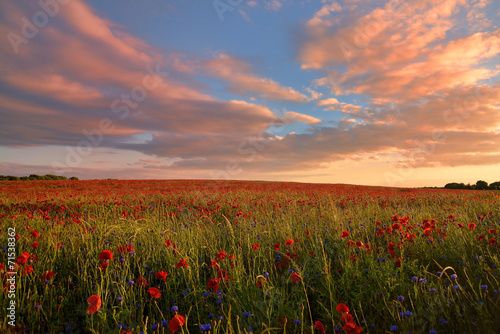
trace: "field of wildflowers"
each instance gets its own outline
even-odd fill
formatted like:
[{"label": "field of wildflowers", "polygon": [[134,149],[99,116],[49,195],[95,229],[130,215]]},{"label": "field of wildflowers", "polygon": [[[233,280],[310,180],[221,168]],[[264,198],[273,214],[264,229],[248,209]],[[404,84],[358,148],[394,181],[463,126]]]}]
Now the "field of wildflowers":
[{"label": "field of wildflowers", "polygon": [[[500,191],[406,189],[341,185],[230,181],[100,181],[60,181],[0,182],[0,237],[2,247],[0,271],[4,292],[0,294],[1,315],[9,315],[9,305],[15,300],[15,319],[3,316],[0,331],[39,333],[398,333],[498,333],[500,328],[500,286],[498,270],[500,256],[497,232],[500,227]],[[9,261],[13,249],[15,261]]]}]

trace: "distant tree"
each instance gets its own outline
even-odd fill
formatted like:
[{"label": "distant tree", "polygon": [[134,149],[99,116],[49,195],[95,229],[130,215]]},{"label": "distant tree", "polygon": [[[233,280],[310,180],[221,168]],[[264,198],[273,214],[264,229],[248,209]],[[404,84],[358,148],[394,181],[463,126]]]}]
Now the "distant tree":
[{"label": "distant tree", "polygon": [[496,182],[491,183],[489,186],[490,189],[496,190],[500,190],[500,181],[496,181]]},{"label": "distant tree", "polygon": [[478,190],[484,190],[488,189],[488,183],[484,181],[480,180],[476,182],[475,189]]},{"label": "distant tree", "polygon": [[30,180],[39,180],[40,178],[40,176],[35,174],[31,174],[29,177]]},{"label": "distant tree", "polygon": [[29,177],[25,176],[21,176],[23,177],[19,177],[21,178],[19,179],[23,181],[30,180]]},{"label": "distant tree", "polygon": [[7,179],[6,176],[2,175],[0,175],[0,181],[6,180]]},{"label": "distant tree", "polygon": [[76,177],[71,177],[70,180],[80,180]]},{"label": "distant tree", "polygon": [[466,187],[464,183],[450,183],[446,184],[444,188],[447,189],[465,189],[465,187]]},{"label": "distant tree", "polygon": [[15,176],[9,176],[11,175],[7,176],[7,180],[14,181],[19,181],[20,179],[19,177]]}]

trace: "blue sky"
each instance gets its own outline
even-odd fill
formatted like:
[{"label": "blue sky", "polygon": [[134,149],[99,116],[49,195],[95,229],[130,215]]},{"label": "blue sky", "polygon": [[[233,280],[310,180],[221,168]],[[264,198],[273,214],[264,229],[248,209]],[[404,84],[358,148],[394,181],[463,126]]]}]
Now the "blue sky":
[{"label": "blue sky", "polygon": [[[0,34],[6,37],[2,40],[0,74],[0,165],[3,174],[21,175],[54,173],[83,178],[199,178],[249,179],[406,186],[441,185],[451,181],[474,182],[480,177],[488,182],[497,181],[500,164],[499,59],[500,48],[499,5],[490,0],[382,1],[295,1],[287,0],[241,1],[149,1],[45,0],[0,3]],[[221,19],[213,3],[228,5]]]}]

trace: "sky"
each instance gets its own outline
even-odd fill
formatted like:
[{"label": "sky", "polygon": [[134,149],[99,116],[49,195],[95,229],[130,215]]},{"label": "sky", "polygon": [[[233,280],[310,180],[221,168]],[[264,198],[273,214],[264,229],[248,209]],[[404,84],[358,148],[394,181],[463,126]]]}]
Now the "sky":
[{"label": "sky", "polygon": [[224,179],[343,183],[403,187],[442,186],[450,182],[474,183],[478,180],[489,182],[500,181],[500,4],[492,0],[393,0],[389,1],[237,0],[109,0],[0,1],[0,175],[56,174],[83,179]]}]

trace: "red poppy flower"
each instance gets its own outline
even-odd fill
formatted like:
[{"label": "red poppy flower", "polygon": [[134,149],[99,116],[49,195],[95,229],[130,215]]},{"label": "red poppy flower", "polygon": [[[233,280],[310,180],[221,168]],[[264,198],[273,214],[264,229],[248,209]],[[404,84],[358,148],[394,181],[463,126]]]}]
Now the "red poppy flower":
[{"label": "red poppy flower", "polygon": [[470,223],[468,226],[469,229],[473,231],[475,230],[476,226],[476,224],[474,223]]},{"label": "red poppy flower", "polygon": [[155,278],[160,278],[165,282],[166,282],[166,278],[168,274],[165,272],[161,271],[156,273],[155,274]]},{"label": "red poppy flower", "polygon": [[108,263],[107,262],[103,262],[99,268],[102,270],[104,270],[108,267]]},{"label": "red poppy flower", "polygon": [[457,225],[459,228],[463,228],[465,226],[461,223],[459,223]]},{"label": "red poppy flower", "polygon": [[40,236],[38,231],[37,230],[33,230],[32,232],[31,230],[31,237],[35,238],[39,238],[39,236]]},{"label": "red poppy flower", "polygon": [[292,283],[297,284],[301,281],[301,277],[296,273],[294,273],[296,272],[292,273],[291,278]]},{"label": "red poppy flower", "polygon": [[285,244],[285,245],[290,246],[294,245],[293,244],[293,240],[289,239],[288,239]]},{"label": "red poppy flower", "polygon": [[148,292],[151,296],[153,298],[160,298],[161,294],[159,289],[155,287],[150,287],[148,290]]},{"label": "red poppy flower", "polygon": [[280,247],[280,244],[278,243],[277,242],[274,246],[275,250],[279,251]]},{"label": "red poppy flower", "polygon": [[177,268],[186,267],[187,269],[188,265],[185,259],[180,259],[180,260],[176,265]]},{"label": "red poppy flower", "polygon": [[169,240],[171,239],[167,239],[165,242],[165,247],[168,248],[172,246],[173,245],[171,241]]},{"label": "red poppy flower", "polygon": [[215,292],[217,292],[219,289],[219,279],[215,278],[211,278],[207,283],[207,287],[211,289]]},{"label": "red poppy flower", "polygon": [[362,328],[356,325],[356,323],[352,321],[350,321],[346,323],[342,329],[348,334],[359,334],[362,330]]},{"label": "red poppy flower", "polygon": [[35,249],[39,246],[39,242],[38,241],[34,241],[32,245],[31,245],[33,249]]},{"label": "red poppy flower", "polygon": [[318,330],[322,333],[326,333],[325,327],[322,323],[321,321],[316,321],[314,324],[314,329]]},{"label": "red poppy flower", "polygon": [[113,259],[113,255],[111,251],[107,250],[104,250],[100,253],[99,258],[100,260],[104,261],[108,260],[112,260]]},{"label": "red poppy flower", "polygon": [[310,229],[309,231],[308,228],[305,232],[306,235],[311,235]]},{"label": "red poppy flower", "polygon": [[254,251],[260,248],[260,245],[256,244],[254,244],[253,243],[252,248]]},{"label": "red poppy flower", "polygon": [[138,280],[137,284],[138,282],[138,286],[144,287],[148,286],[147,280],[141,275],[138,279],[137,282]]},{"label": "red poppy flower", "polygon": [[19,256],[18,257],[16,261],[21,265],[25,265],[28,260],[30,256],[28,252],[24,252]]},{"label": "red poppy flower", "polygon": [[183,316],[177,314],[171,319],[168,326],[172,333],[174,333],[180,329],[185,324],[185,320]]},{"label": "red poppy flower", "polygon": [[91,295],[87,300],[88,303],[90,304],[88,308],[87,314],[91,314],[97,312],[97,311],[101,306],[102,304],[101,297],[97,295]]},{"label": "red poppy flower", "polygon": [[29,266],[26,266],[23,270],[21,274],[23,276],[28,275],[33,272],[33,266],[31,265],[27,265]]},{"label": "red poppy flower", "polygon": [[495,234],[496,235],[497,234],[497,230],[495,229],[490,229],[489,232],[489,234]]},{"label": "red poppy flower", "polygon": [[487,241],[489,241],[489,243],[493,245],[494,244],[496,244],[497,240],[495,238],[491,238]]},{"label": "red poppy flower", "polygon": [[225,259],[226,255],[226,252],[224,250],[220,251],[217,255],[217,259],[219,260],[221,260]]},{"label": "red poppy flower", "polygon": [[350,311],[347,305],[343,303],[339,303],[336,308],[336,311],[339,313],[348,313]]},{"label": "red poppy flower", "polygon": [[129,253],[134,251],[134,247],[131,245],[126,245],[124,246],[120,246],[116,249],[119,251],[117,252],[121,254],[126,252]]},{"label": "red poppy flower", "polygon": [[48,280],[52,278],[52,277],[56,275],[55,273],[54,273],[50,270],[46,272],[42,275],[42,279],[44,280]]},{"label": "red poppy flower", "polygon": [[210,268],[220,269],[220,267],[217,261],[216,261],[212,259],[211,261]]},{"label": "red poppy flower", "polygon": [[341,317],[341,319],[340,320],[345,323],[348,322],[353,321],[353,319],[352,315],[348,313],[344,313]]},{"label": "red poppy flower", "polygon": [[399,221],[399,219],[398,215],[394,215],[391,219],[391,221],[395,221],[395,222]]},{"label": "red poppy flower", "polygon": [[349,232],[347,231],[343,231],[342,234],[342,239],[343,239],[349,236]]}]

